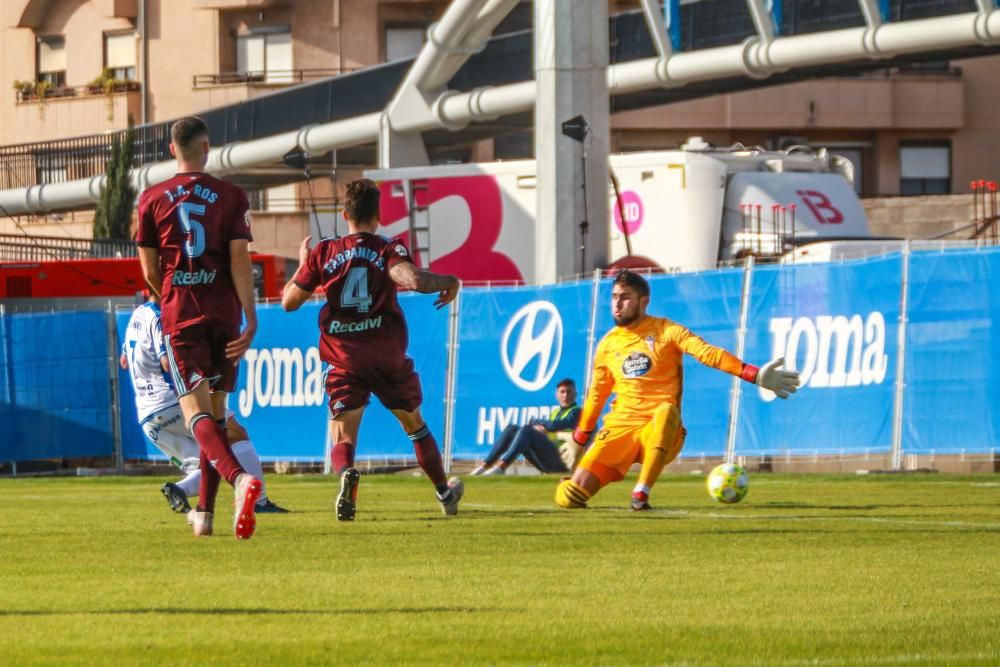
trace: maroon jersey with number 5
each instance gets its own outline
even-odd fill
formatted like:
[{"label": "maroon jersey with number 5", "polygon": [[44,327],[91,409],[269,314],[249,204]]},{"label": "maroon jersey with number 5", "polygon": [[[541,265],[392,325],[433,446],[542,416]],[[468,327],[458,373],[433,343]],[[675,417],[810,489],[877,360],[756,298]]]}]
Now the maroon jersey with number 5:
[{"label": "maroon jersey with number 5", "polygon": [[242,323],[242,308],[230,273],[230,241],[237,239],[252,241],[249,222],[247,197],[241,188],[204,173],[178,173],[173,178],[145,190],[140,197],[138,206],[139,220],[137,245],[158,249],[162,281],[161,294],[162,327],[165,334],[193,324],[211,324],[238,336]]},{"label": "maroon jersey with number 5", "polygon": [[366,364],[365,359],[393,358],[405,354],[408,342],[407,326],[396,295],[396,285],[389,275],[389,269],[402,262],[413,262],[402,242],[369,233],[358,233],[323,240],[311,251],[306,261],[297,271],[293,281],[302,289],[311,292],[319,289],[325,294],[326,302],[319,313],[320,341],[320,356],[325,361],[349,367]]}]

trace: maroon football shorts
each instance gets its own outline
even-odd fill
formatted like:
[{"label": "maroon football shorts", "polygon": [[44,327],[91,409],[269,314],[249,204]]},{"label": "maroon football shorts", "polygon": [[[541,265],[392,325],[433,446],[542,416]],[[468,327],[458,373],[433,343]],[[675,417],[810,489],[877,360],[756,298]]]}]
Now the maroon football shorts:
[{"label": "maroon football shorts", "polygon": [[239,335],[234,332],[212,324],[196,324],[181,328],[172,333],[163,335],[171,375],[177,394],[182,396],[194,390],[202,380],[209,380],[211,389],[230,393],[235,389],[239,360],[230,360],[226,358],[225,351],[226,345]]},{"label": "maroon football shorts", "polygon": [[344,412],[367,406],[373,393],[388,410],[415,411],[422,403],[422,392],[418,374],[415,371],[413,361],[409,357],[401,356],[396,363],[380,359],[378,363],[361,365],[352,368],[347,364],[332,364],[326,375],[326,389],[329,399],[330,418],[334,418]]}]

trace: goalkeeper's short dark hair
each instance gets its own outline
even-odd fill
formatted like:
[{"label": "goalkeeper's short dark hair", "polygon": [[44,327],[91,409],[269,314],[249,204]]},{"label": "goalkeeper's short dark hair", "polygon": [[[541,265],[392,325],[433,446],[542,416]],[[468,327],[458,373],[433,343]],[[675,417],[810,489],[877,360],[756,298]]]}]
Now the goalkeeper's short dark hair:
[{"label": "goalkeeper's short dark hair", "polygon": [[615,276],[614,284],[632,288],[637,292],[640,297],[646,297],[650,296],[650,289],[648,281],[639,274],[627,269],[620,269]]}]

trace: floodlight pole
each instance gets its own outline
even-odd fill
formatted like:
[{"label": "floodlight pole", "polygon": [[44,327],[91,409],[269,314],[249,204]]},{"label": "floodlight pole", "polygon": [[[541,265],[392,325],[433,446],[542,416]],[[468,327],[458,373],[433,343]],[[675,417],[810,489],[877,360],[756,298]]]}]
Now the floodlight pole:
[{"label": "floodlight pole", "polygon": [[[609,137],[608,58],[608,4],[606,0],[534,0],[534,64],[536,87],[535,104],[536,214],[534,283],[551,283],[562,277],[583,273],[606,264],[608,252],[608,195],[602,185],[608,182],[607,156]],[[584,154],[581,164],[576,143],[581,143]],[[587,181],[595,184],[594,188],[587,187]],[[593,225],[594,235],[588,234]]]}]

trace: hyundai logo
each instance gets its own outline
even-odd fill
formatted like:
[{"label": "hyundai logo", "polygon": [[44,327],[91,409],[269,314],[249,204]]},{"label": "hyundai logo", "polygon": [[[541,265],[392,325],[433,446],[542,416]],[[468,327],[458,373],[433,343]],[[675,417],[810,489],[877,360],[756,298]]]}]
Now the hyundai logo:
[{"label": "hyundai logo", "polygon": [[526,391],[537,391],[545,387],[553,377],[560,361],[563,338],[563,329],[560,314],[551,302],[540,300],[524,305],[511,319],[504,331],[501,344],[501,356],[505,371],[512,382],[519,388]]}]

